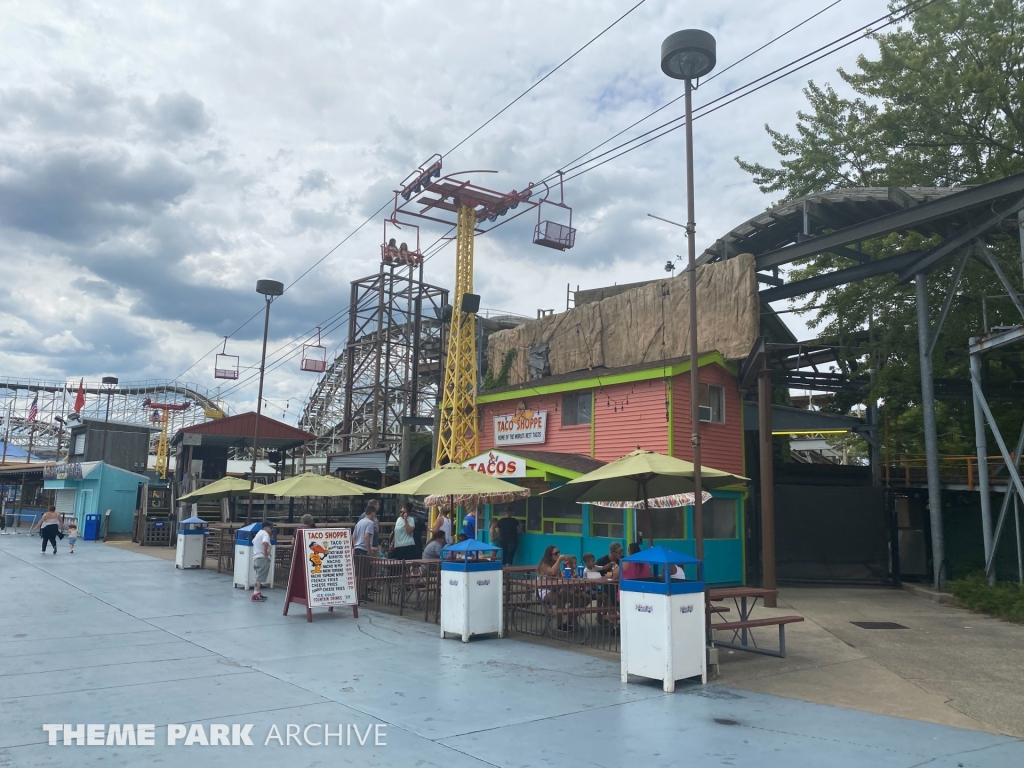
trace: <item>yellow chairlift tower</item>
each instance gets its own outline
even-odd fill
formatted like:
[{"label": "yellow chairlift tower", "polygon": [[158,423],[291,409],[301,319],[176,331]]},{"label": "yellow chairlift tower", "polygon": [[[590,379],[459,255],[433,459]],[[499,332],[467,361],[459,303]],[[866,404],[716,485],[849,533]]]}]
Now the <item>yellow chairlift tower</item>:
[{"label": "yellow chairlift tower", "polygon": [[[494,173],[490,171],[461,172],[441,177],[442,157],[434,155],[406,178],[395,194],[395,206],[389,222],[400,225],[400,216],[414,216],[456,227],[456,276],[442,392],[436,466],[452,463],[461,463],[478,455],[478,417],[476,399],[478,376],[475,321],[481,298],[473,292],[474,244],[476,233],[484,233],[522,214],[525,210],[497,223],[498,219],[525,203],[525,209],[538,207],[538,222],[534,235],[534,243],[562,250],[573,247],[575,230],[568,226],[540,220],[541,205],[548,203],[548,188],[540,201],[530,201],[534,191],[532,183],[523,191],[500,192],[480,187],[458,177],[471,173]],[[571,212],[563,200],[552,204]]]},{"label": "yellow chairlift tower", "polygon": [[144,401],[144,407],[152,409],[150,420],[154,423],[160,424],[161,429],[158,439],[155,466],[155,470],[162,480],[166,481],[169,449],[169,431],[170,411],[183,411],[191,407],[191,403],[187,401],[181,404],[156,402],[146,397]]}]

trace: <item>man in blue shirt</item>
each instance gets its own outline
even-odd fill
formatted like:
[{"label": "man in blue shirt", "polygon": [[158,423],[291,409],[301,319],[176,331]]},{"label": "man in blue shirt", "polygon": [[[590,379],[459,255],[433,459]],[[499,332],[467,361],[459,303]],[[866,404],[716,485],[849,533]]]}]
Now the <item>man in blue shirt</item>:
[{"label": "man in blue shirt", "polygon": [[475,509],[471,509],[466,514],[463,521],[462,531],[468,539],[476,539],[476,513]]}]

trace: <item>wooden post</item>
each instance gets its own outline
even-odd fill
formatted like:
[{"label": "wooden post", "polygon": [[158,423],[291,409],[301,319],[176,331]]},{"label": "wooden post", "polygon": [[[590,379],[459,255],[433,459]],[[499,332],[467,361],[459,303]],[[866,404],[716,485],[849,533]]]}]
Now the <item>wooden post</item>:
[{"label": "wooden post", "polygon": [[[760,496],[762,545],[762,588],[776,590],[776,564],[773,451],[771,410],[772,398],[771,372],[766,358],[758,381],[759,413]],[[776,607],[776,595],[765,596],[763,603],[767,607]]]}]

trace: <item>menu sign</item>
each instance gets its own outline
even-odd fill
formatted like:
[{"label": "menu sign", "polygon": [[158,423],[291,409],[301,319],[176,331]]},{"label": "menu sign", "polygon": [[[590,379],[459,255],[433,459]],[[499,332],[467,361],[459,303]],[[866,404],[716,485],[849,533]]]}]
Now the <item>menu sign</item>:
[{"label": "menu sign", "polygon": [[545,443],[547,412],[517,411],[516,413],[494,417],[494,442],[498,446],[534,444]]},{"label": "menu sign", "polygon": [[302,529],[307,593],[307,605],[311,608],[359,604],[356,589],[354,563],[349,528],[336,529]]}]

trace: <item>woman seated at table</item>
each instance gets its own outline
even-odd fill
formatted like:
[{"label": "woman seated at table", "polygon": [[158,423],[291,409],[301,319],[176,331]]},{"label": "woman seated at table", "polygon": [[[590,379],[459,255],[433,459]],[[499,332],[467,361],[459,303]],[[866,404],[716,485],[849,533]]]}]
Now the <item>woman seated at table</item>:
[{"label": "woman seated at table", "polygon": [[[621,578],[632,579],[652,578],[653,574],[649,564],[645,563],[627,562],[622,563]],[[628,555],[634,555],[641,551],[639,543],[629,543],[628,550]]]},{"label": "woman seated at table", "polygon": [[446,541],[446,533],[442,530],[437,530],[433,532],[430,540],[423,550],[422,559],[429,560],[440,560],[442,551]]},{"label": "woman seated at table", "polygon": [[[546,588],[542,587],[538,588],[537,593],[541,601],[550,605],[565,604],[563,589],[555,588],[556,584],[564,583],[564,577],[562,571],[563,564],[569,556],[561,554],[556,546],[550,544],[545,550],[541,560],[536,569],[537,582],[542,585],[546,583],[552,585]],[[558,628],[562,631],[566,631],[571,628],[568,623],[563,621]]]}]

